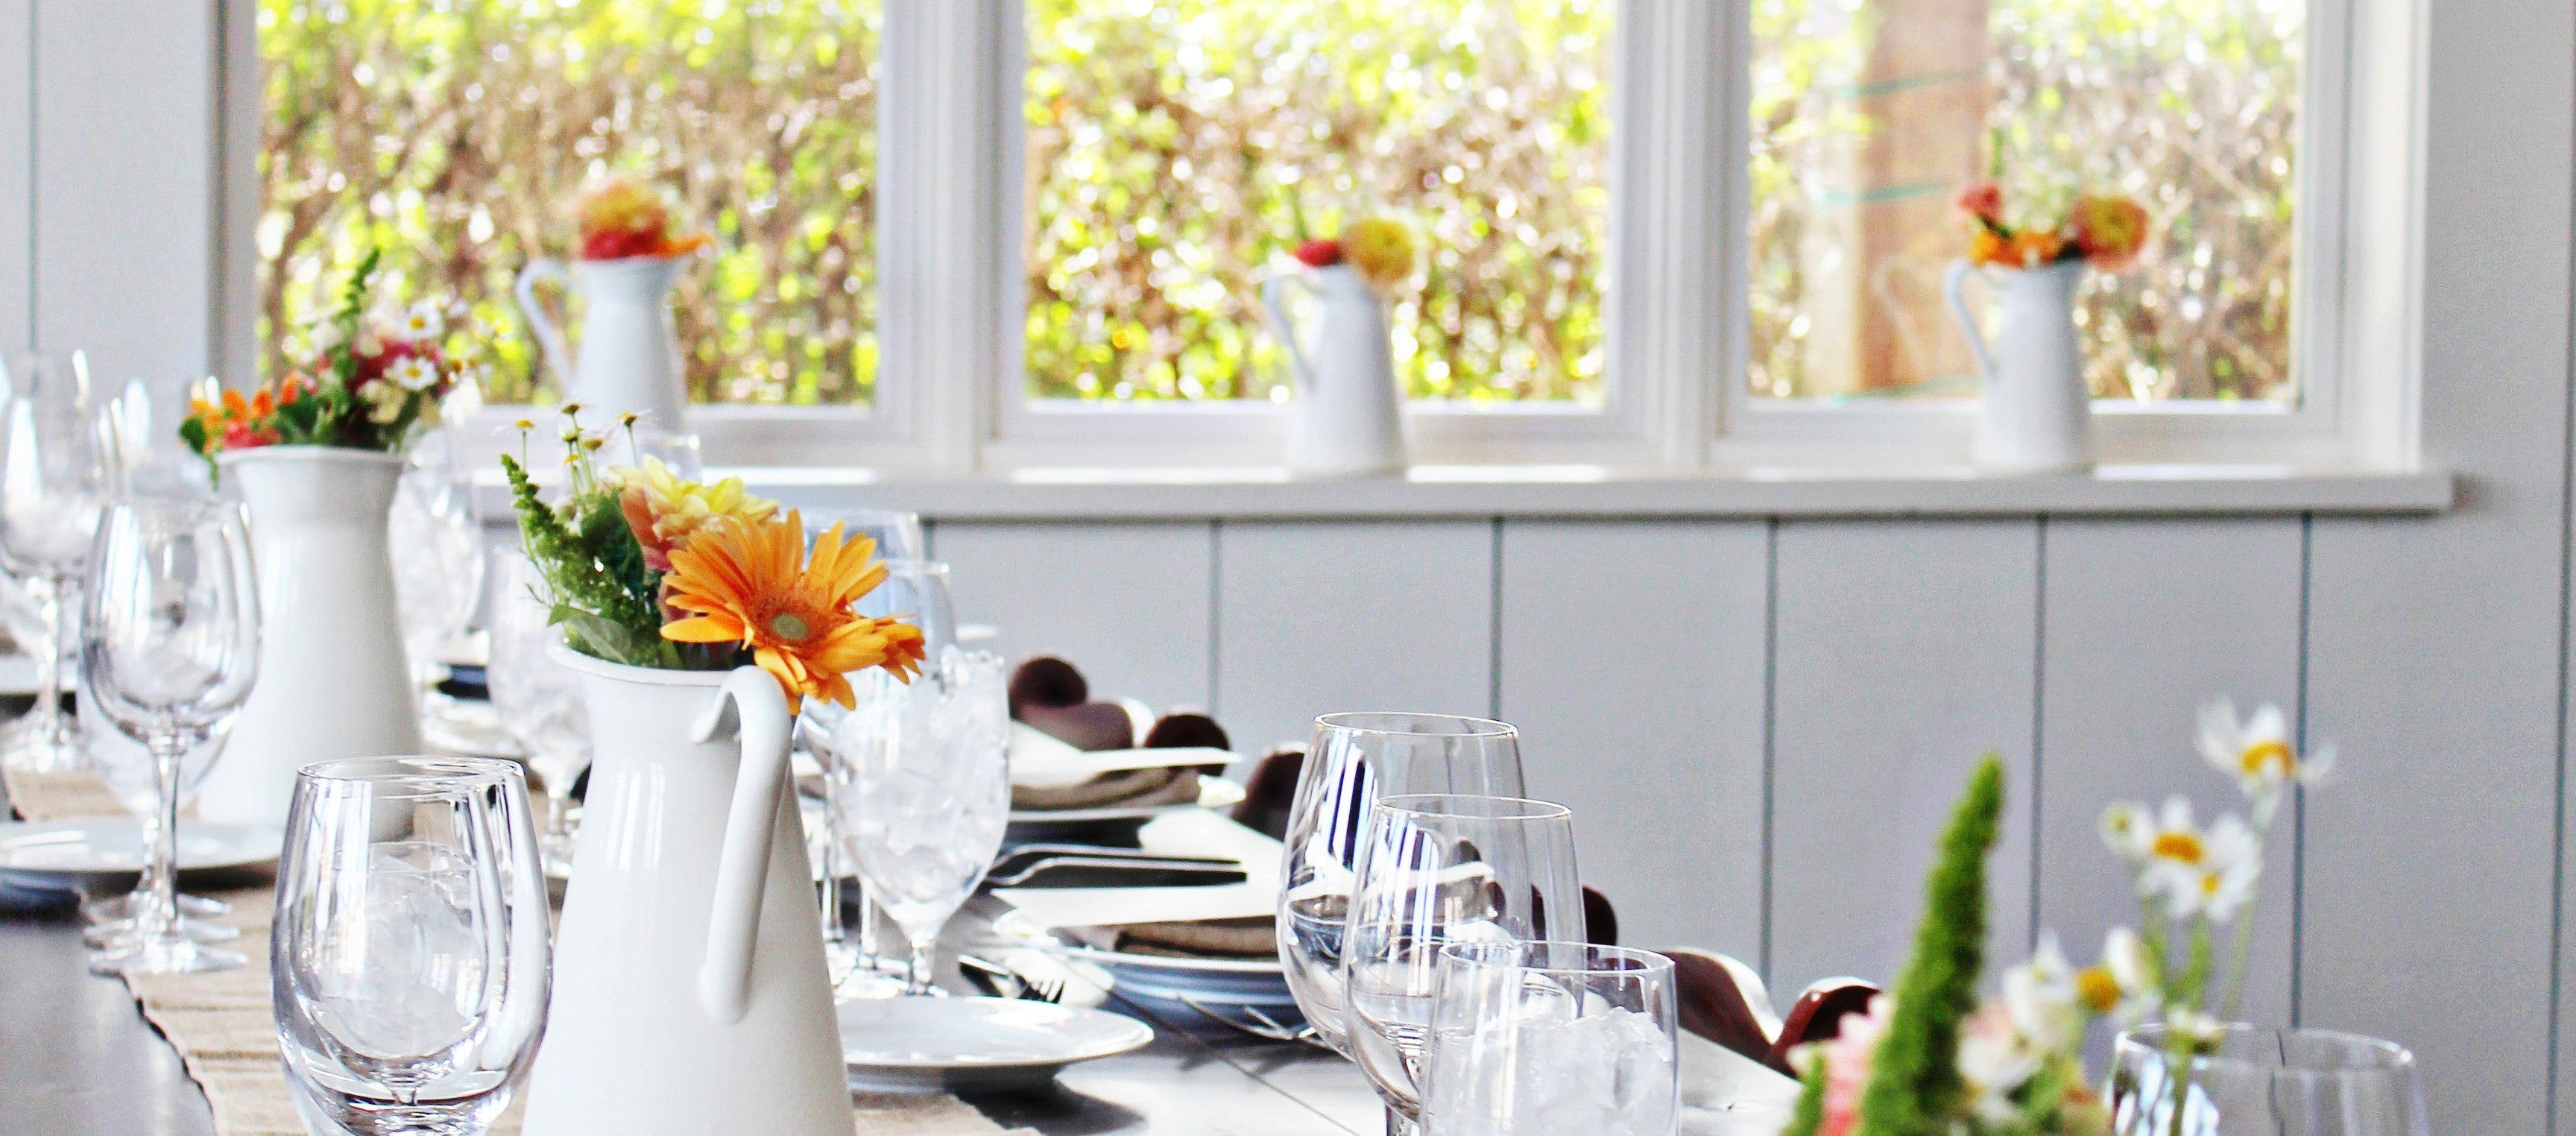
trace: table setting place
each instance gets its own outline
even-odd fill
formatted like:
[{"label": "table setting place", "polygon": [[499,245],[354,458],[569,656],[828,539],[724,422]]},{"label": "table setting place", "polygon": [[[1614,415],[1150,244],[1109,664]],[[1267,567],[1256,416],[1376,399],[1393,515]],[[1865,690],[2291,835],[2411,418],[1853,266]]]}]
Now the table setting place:
[{"label": "table setting place", "polygon": [[2421,1134],[2412,1055],[2367,1037],[2242,1025],[2236,1001],[2263,842],[2288,791],[2320,785],[2332,752],[2300,753],[2277,711],[2212,703],[2194,725],[2197,745],[2247,805],[2202,827],[2184,804],[2110,806],[2102,839],[2136,884],[2141,918],[2082,967],[2047,933],[2022,958],[1988,957],[1987,872],[2007,792],[1997,763],[1978,766],[1934,848],[1909,962],[1880,982],[1829,978],[1776,1006],[1758,968],[1716,950],[1620,945],[1613,897],[1586,887],[1574,812],[1537,791],[1510,723],[1430,712],[1319,712],[1304,744],[1246,753],[1210,715],[1100,693],[1066,658],[1003,659],[961,615],[913,513],[793,510],[701,469],[695,438],[571,403],[500,457],[518,539],[487,551],[459,422],[474,397],[471,361],[443,353],[431,313],[378,294],[369,257],[298,348],[299,369],[254,391],[200,388],[175,430],[137,387],[107,396],[78,357],[21,361],[0,382],[0,612],[33,668],[33,703],[0,740],[12,821],[0,825],[0,912],[79,934],[96,981],[117,980],[202,1089],[220,1134],[834,1135],[1028,1132],[1710,1133]]}]

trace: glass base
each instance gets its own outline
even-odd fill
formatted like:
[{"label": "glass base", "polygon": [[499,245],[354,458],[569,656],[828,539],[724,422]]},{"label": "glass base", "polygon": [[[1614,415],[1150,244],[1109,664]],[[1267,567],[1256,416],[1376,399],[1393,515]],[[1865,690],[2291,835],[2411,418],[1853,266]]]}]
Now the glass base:
[{"label": "glass base", "polygon": [[[134,945],[139,932],[135,921],[130,918],[100,921],[84,929],[82,937],[85,946],[99,950],[118,950]],[[205,944],[229,942],[239,939],[242,933],[240,929],[230,925],[199,920],[183,915],[178,922],[178,933],[193,941]]]},{"label": "glass base", "polygon": [[[138,891],[89,900],[81,908],[84,917],[94,923],[129,922],[138,915],[143,897]],[[182,893],[175,898],[182,917],[215,918],[230,914],[233,905],[220,900]]]},{"label": "glass base", "polygon": [[1385,1113],[1385,1136],[1418,1136],[1422,1128],[1417,1121],[1407,1118],[1390,1106]]},{"label": "glass base", "polygon": [[0,766],[20,773],[66,773],[88,768],[89,762],[77,727],[69,717],[56,718],[49,722],[38,715],[28,715],[0,732]]},{"label": "glass base", "polygon": [[202,945],[185,937],[130,941],[119,947],[93,954],[88,965],[91,973],[104,976],[185,974],[237,969],[247,965],[248,958],[240,953]]}]

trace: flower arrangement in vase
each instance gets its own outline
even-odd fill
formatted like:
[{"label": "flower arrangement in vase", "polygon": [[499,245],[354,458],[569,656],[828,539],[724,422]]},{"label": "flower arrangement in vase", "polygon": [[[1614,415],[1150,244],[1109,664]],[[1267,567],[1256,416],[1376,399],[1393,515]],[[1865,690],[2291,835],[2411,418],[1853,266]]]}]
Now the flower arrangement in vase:
[{"label": "flower arrangement in vase", "polygon": [[[681,430],[687,406],[676,328],[671,318],[669,296],[686,261],[712,246],[712,237],[704,231],[682,232],[666,195],[645,183],[629,177],[608,177],[590,184],[578,195],[570,211],[576,228],[572,266],[547,258],[532,259],[519,275],[515,295],[548,365],[571,400],[609,412],[645,414],[657,429]],[[576,360],[561,330],[534,297],[535,283],[550,278],[583,295],[587,302],[581,354]]]},{"label": "flower arrangement in vase", "polygon": [[[2092,1090],[2080,1054],[2090,1024],[2108,1018],[2125,1030],[2160,1019],[2177,1065],[2216,1050],[2242,989],[2252,925],[2248,916],[2262,864],[2262,836],[2290,788],[2319,784],[2333,765],[2331,748],[2303,760],[2291,743],[2281,711],[2268,704],[2241,722],[2231,702],[2219,700],[2200,711],[2198,749],[2205,759],[2233,777],[2251,804],[2252,822],[2225,816],[2206,830],[2193,826],[2189,802],[2176,796],[2154,815],[2139,804],[2114,804],[2102,820],[2105,839],[2129,866],[2141,906],[2141,929],[2113,928],[2099,964],[2079,970],[2070,965],[2054,933],[2043,931],[2030,958],[2004,972],[1998,998],[1978,999],[1986,930],[1985,859],[1995,839],[2003,802],[2001,763],[1990,755],[1977,769],[1942,838],[1911,960],[1893,993],[1874,998],[1867,1013],[1843,1019],[1838,1036],[1795,1053],[1803,1091],[1787,1136],[2106,1136],[2152,1136],[2129,1121],[2143,1110],[2119,1109]],[[2232,954],[2222,971],[2217,940],[2233,926]]]},{"label": "flower arrangement in vase", "polygon": [[[2148,237],[2150,222],[2145,209],[2124,195],[2089,194],[2078,197],[2065,216],[2052,226],[2018,226],[2007,220],[2004,193],[1988,180],[1963,190],[1957,203],[1975,222],[1969,256],[1953,264],[1944,279],[1944,295],[1976,359],[1984,385],[1972,453],[1978,464],[2012,473],[2068,472],[2089,469],[2095,459],[2090,420],[2090,396],[2073,319],[2074,292],[2085,267],[2115,272],[2132,262]],[[1982,267],[2002,301],[2000,332],[1990,345],[1961,295],[1962,280]]]},{"label": "flower arrangement in vase", "polygon": [[438,305],[391,306],[373,291],[379,255],[371,251],[352,271],[333,310],[302,332],[293,371],[248,394],[209,385],[198,393],[178,431],[183,441],[238,484],[248,510],[259,579],[263,647],[258,681],[231,728],[225,759],[211,770],[198,798],[201,817],[237,823],[275,825],[285,820],[297,768],[328,758],[413,754],[423,750],[410,668],[403,648],[387,520],[406,460],[402,452],[419,430],[439,424],[443,399],[473,390],[475,370],[440,344],[445,322]]},{"label": "flower arrangement in vase", "polygon": [[[1292,254],[1298,267],[1266,279],[1261,292],[1274,332],[1289,351],[1294,387],[1286,451],[1288,467],[1301,474],[1335,476],[1376,474],[1401,470],[1407,463],[1386,309],[1390,296],[1414,275],[1417,257],[1411,230],[1390,218],[1367,218],[1352,223],[1339,238],[1301,241]],[[1316,294],[1323,306],[1319,329],[1311,341],[1301,340],[1288,316],[1283,290],[1293,282]]]},{"label": "flower arrangement in vase", "polygon": [[639,467],[601,468],[605,438],[580,428],[578,404],[564,408],[567,487],[560,502],[546,503],[522,459],[502,457],[540,599],[566,636],[557,656],[579,676],[596,754],[556,944],[556,976],[546,1045],[533,1068],[525,1130],[531,1136],[601,1133],[664,1136],[716,1131],[848,1136],[848,1099],[805,846],[786,772],[793,708],[805,697],[853,706],[849,674],[876,666],[908,682],[923,662],[924,636],[911,622],[856,614],[852,605],[887,577],[872,541],[833,527],[807,544],[801,516],[748,493],[738,479],[692,483],[648,458]]}]

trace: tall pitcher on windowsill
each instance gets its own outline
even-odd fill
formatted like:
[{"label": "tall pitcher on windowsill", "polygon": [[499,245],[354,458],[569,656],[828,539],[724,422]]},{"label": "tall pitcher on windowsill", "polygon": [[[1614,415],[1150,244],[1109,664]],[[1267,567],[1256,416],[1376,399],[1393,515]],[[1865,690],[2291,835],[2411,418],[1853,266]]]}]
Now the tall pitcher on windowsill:
[{"label": "tall pitcher on windowsill", "polygon": [[[636,413],[661,432],[683,432],[687,400],[682,356],[670,307],[670,292],[687,261],[712,243],[704,232],[675,236],[670,208],[656,191],[629,178],[608,178],[585,189],[576,206],[579,228],[578,254],[568,273],[562,261],[543,258],[530,261],[517,279],[516,298],[567,401],[615,414]],[[563,332],[535,298],[534,285],[550,277],[585,300],[585,316],[577,359]]]},{"label": "tall pitcher on windowsill", "polygon": [[856,614],[852,605],[887,577],[871,541],[830,529],[807,550],[801,518],[744,493],[740,481],[683,482],[663,468],[597,470],[588,456],[602,448],[574,425],[566,500],[546,504],[520,464],[504,456],[527,558],[565,639],[556,656],[580,676],[597,753],[557,936],[547,1036],[529,1077],[527,1136],[702,1136],[709,1133],[850,1136],[850,1106],[804,839],[787,766],[793,707],[806,699],[854,705],[848,675],[877,666],[908,680],[921,663],[924,637],[914,624]]},{"label": "tall pitcher on windowsill", "polygon": [[[1339,240],[1305,240],[1294,253],[1301,266],[1265,280],[1261,292],[1274,332],[1289,351],[1294,379],[1285,457],[1291,472],[1313,476],[1354,476],[1398,472],[1407,465],[1401,415],[1402,396],[1393,373],[1391,340],[1386,311],[1391,293],[1414,274],[1414,249],[1410,232],[1398,222],[1377,217],[1354,223]],[[1315,337],[1302,339],[1289,317],[1284,291],[1292,282],[1315,294],[1322,307]]]},{"label": "tall pitcher on windowsill", "polygon": [[[1963,191],[1959,203],[1975,222],[1970,258],[1953,263],[1944,280],[1945,296],[1980,366],[1983,388],[1971,455],[1977,465],[2008,473],[2081,472],[2097,460],[2091,428],[2091,396],[2072,308],[2086,267],[2115,272],[2133,260],[2148,235],[2145,209],[2125,197],[2089,195],[2077,199],[2065,220],[2055,228],[2015,227],[2005,221],[2002,191],[1989,181]],[[1999,334],[1990,344],[1960,293],[1963,279],[1981,267],[2001,304]]]}]

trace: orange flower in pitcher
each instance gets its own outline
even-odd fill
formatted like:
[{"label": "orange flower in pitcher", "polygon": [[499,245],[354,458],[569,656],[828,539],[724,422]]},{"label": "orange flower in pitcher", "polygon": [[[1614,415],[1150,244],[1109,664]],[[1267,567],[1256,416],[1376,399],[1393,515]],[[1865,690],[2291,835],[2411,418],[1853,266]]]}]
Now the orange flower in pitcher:
[{"label": "orange flower in pitcher", "polygon": [[664,624],[661,635],[676,642],[735,643],[753,651],[755,662],[779,681],[792,699],[803,695],[853,708],[856,700],[845,675],[875,665],[908,682],[926,653],[920,629],[895,619],[856,616],[850,606],[886,578],[886,569],[874,559],[875,542],[864,537],[846,540],[838,524],[816,540],[810,563],[805,553],[801,516],[791,510],[783,520],[748,523],[728,517],[669,554],[673,570],[663,579],[668,607],[697,614]]}]

